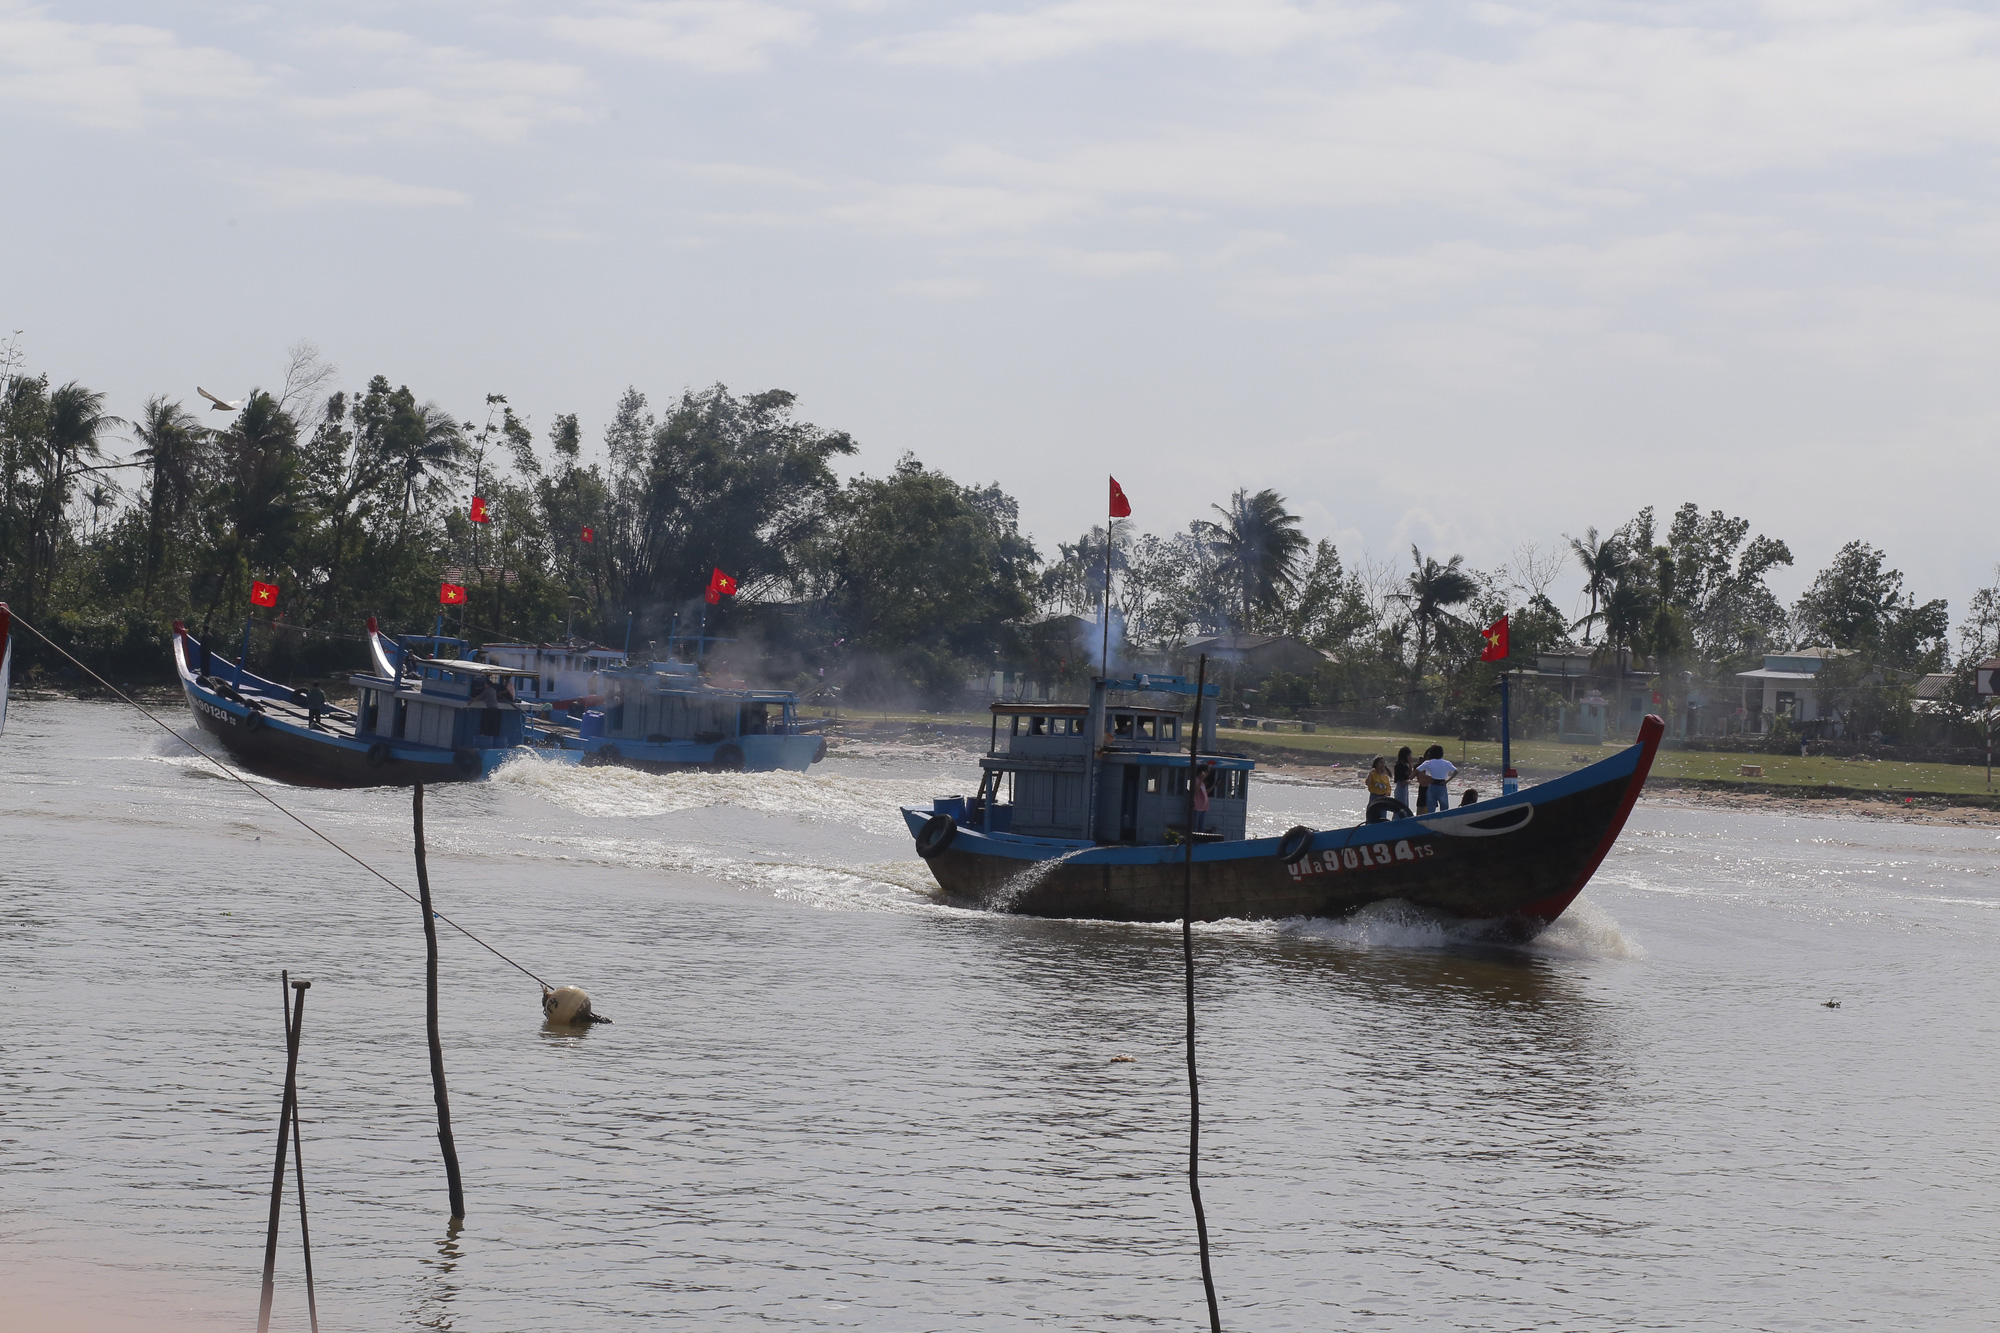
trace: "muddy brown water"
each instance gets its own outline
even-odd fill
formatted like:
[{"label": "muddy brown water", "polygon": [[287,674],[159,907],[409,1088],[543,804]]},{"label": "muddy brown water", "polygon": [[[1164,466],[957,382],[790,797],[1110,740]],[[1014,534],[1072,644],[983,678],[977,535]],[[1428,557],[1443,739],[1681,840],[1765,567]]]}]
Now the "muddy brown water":
[{"label": "muddy brown water", "polygon": [[[967,787],[972,765],[957,750],[860,746],[801,775],[653,775],[522,762],[489,784],[432,789],[426,811],[438,904],[554,980],[584,985],[617,1023],[579,1036],[543,1032],[534,985],[445,931],[444,1033],[470,1217],[449,1233],[426,1074],[417,911],[114,704],[22,701],[0,741],[0,963],[11,1021],[0,1032],[0,1328],[244,1328],[253,1322],[283,1057],[278,969],[312,978],[300,1082],[322,1325],[334,1329],[1178,1329],[1198,1326],[1202,1303],[1185,1187],[1177,929],[1021,920],[936,906],[894,806]],[[1348,922],[1227,923],[1199,930],[1207,1202],[1226,1327],[1257,1330],[1979,1328],[1994,1322],[2000,1140],[1995,1125],[2000,838],[1995,831],[1646,803],[1578,909],[1535,945],[1500,948],[1388,908]],[[407,793],[270,790],[408,884]],[[1257,833],[1356,818],[1360,792],[1289,780],[1253,792]],[[289,1199],[277,1326],[305,1327]]]}]

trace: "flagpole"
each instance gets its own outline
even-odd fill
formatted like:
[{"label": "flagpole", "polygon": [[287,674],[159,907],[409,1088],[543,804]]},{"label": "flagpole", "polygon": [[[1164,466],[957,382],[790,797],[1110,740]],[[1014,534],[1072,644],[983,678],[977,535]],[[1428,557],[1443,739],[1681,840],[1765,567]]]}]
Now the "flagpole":
[{"label": "flagpole", "polygon": [[1108,660],[1108,598],[1111,573],[1112,529],[1115,519],[1107,517],[1106,566],[1104,573],[1101,618],[1102,640],[1101,669],[1103,677],[1109,679]]},{"label": "flagpole", "polygon": [[1512,795],[1518,790],[1516,774],[1511,763],[1510,732],[1510,702],[1509,687],[1511,673],[1503,671],[1500,675],[1501,734],[1502,795]]},{"label": "flagpole", "polygon": [[250,610],[246,611],[246,620],[242,648],[239,656],[234,684],[240,690],[246,666],[247,655],[249,650],[255,604],[253,600]]}]

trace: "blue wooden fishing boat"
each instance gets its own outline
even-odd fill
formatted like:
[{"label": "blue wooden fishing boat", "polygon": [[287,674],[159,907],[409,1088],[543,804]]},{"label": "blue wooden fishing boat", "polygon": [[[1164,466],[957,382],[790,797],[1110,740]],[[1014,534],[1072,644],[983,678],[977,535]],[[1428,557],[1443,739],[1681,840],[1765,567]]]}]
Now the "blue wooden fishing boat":
[{"label": "blue wooden fishing boat", "polygon": [[541,724],[564,749],[579,753],[584,764],[613,764],[649,771],[705,768],[732,771],[806,771],[826,755],[826,742],[814,723],[799,719],[797,696],[790,691],[727,688],[709,683],[695,663],[668,661],[603,670],[597,676],[602,705]]},{"label": "blue wooden fishing boat", "polygon": [[194,721],[249,769],[296,784],[329,787],[390,786],[483,779],[509,757],[529,752],[525,715],[509,682],[523,675],[501,667],[403,650],[398,660],[350,677],[359,699],[355,711],[326,706],[315,725],[305,692],[261,677],[209,650],[176,621],[173,648],[176,668]]},{"label": "blue wooden fishing boat", "polygon": [[728,771],[805,771],[825,756],[826,744],[815,723],[798,718],[796,695],[790,691],[735,689],[710,684],[698,664],[676,661],[631,665],[620,651],[579,644],[497,644],[471,650],[464,640],[414,635],[390,638],[370,619],[368,639],[378,672],[389,673],[405,653],[448,648],[487,661],[510,664],[507,669],[522,678],[520,701],[533,709],[526,728],[529,743],[559,750],[585,765],[617,765],[656,773],[698,768]]},{"label": "blue wooden fishing boat", "polygon": [[1557,918],[1581,892],[1617,838],[1646,778],[1665,724],[1646,717],[1635,744],[1599,763],[1520,792],[1423,816],[1324,830],[1296,827],[1279,837],[1245,837],[1252,760],[1215,750],[1215,687],[1197,701],[1198,755],[1180,737],[1185,718],[1173,696],[1193,696],[1197,686],[1181,677],[1095,680],[1089,705],[994,704],[991,742],[977,793],[903,808],[904,818],[946,899],[963,905],[1048,917],[1149,921],[1180,920],[1184,906],[1186,785],[1195,762],[1212,774],[1208,827],[1194,832],[1193,919],[1339,917],[1371,903],[1398,899],[1449,916],[1493,921],[1509,935],[1532,935]]}]

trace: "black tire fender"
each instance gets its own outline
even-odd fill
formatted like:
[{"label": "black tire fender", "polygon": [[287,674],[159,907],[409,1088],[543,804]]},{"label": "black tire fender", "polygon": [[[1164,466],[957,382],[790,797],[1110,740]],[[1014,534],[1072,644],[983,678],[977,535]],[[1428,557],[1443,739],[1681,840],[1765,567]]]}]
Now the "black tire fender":
[{"label": "black tire fender", "polygon": [[308,704],[307,692],[301,689],[293,689],[290,695],[290,702],[297,706],[304,707]]},{"label": "black tire fender", "polygon": [[244,726],[246,730],[253,733],[261,730],[268,724],[268,720],[262,712],[252,708],[247,711],[244,720]]},{"label": "black tire fender", "polygon": [[479,775],[483,767],[480,755],[476,750],[469,748],[460,748],[454,752],[453,759],[454,766],[461,775],[467,778],[472,778]]},{"label": "black tire fender", "polygon": [[1305,855],[1317,831],[1302,825],[1291,828],[1280,838],[1277,851],[1278,859],[1287,863],[1299,860]]},{"label": "black tire fender", "polygon": [[616,744],[606,744],[599,747],[593,754],[594,762],[600,765],[616,765],[622,758],[622,752]]},{"label": "black tire fender", "polygon": [[744,753],[738,745],[726,744],[718,748],[714,757],[714,766],[723,771],[742,771],[745,765]]},{"label": "black tire fender", "polygon": [[816,763],[821,761],[826,757],[827,749],[825,738],[821,737],[818,741],[810,763]]},{"label": "black tire fender", "polygon": [[365,762],[372,768],[380,768],[393,758],[392,748],[387,742],[378,740],[369,747],[365,755]]},{"label": "black tire fender", "polygon": [[915,841],[918,854],[926,860],[933,859],[947,851],[955,840],[958,833],[958,825],[951,815],[936,812],[918,830]]}]

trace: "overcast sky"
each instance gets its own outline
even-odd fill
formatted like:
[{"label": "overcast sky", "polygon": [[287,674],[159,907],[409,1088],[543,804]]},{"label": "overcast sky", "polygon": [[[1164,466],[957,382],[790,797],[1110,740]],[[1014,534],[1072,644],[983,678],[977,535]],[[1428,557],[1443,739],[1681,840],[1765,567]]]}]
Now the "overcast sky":
[{"label": "overcast sky", "polygon": [[1884,546],[1921,596],[1964,597],[1992,575],[2000,245],[1993,162],[2000,139],[2000,13],[1919,3],[1327,4],[1258,0],[1060,0],[1009,5],[723,0],[258,5],[0,1],[0,331],[19,328],[31,368],[104,388],[127,415],[149,394],[274,384],[288,343],[311,338],[354,386],[378,372],[468,417],[502,391],[538,425],[575,410],[593,441],[628,383],[659,402],[692,385],[793,389],[807,418],[857,436],[861,470],[881,472],[906,450],[966,481],[1000,481],[1045,549],[1102,517],[1107,471],[1121,477],[1144,527],[1175,528],[1238,486],[1279,488],[1314,535],[1384,559],[1416,543],[1491,568],[1515,548],[1690,500],[1744,515],[1795,550],[1788,597],[1849,538]]}]

